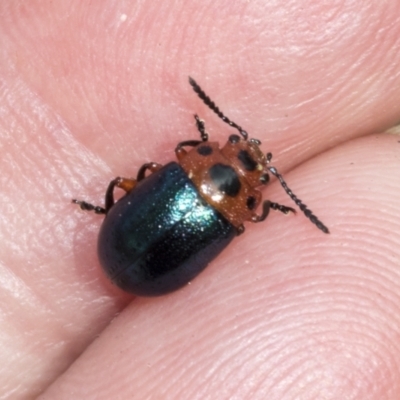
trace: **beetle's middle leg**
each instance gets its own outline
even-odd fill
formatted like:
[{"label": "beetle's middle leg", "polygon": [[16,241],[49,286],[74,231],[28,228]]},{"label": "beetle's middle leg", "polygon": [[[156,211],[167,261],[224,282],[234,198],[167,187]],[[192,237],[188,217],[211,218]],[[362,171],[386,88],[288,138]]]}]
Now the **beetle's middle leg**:
[{"label": "beetle's middle leg", "polygon": [[144,179],[146,171],[149,170],[152,172],[155,172],[162,168],[162,165],[153,162],[144,164],[139,170],[137,175],[137,179],[124,178],[118,177],[114,179],[110,182],[106,191],[105,198],[105,207],[96,206],[92,204],[87,202],[74,199],[71,201],[75,204],[79,205],[82,210],[89,211],[93,211],[97,214],[106,214],[115,203],[114,194],[114,189],[117,187],[123,190],[127,193],[131,192],[136,186],[138,182]]},{"label": "beetle's middle leg", "polygon": [[110,182],[106,191],[105,198],[105,208],[98,206],[94,205],[85,201],[73,199],[72,203],[79,205],[82,210],[89,211],[93,211],[97,214],[107,214],[108,210],[115,204],[114,195],[114,188],[118,187],[126,191],[126,192],[130,192],[137,184],[137,180],[117,177]]},{"label": "beetle's middle leg", "polygon": [[78,200],[76,199],[72,199],[72,203],[75,204],[79,205],[82,210],[87,211],[93,211],[97,214],[106,214],[106,212],[105,208],[98,206],[96,206],[92,204],[85,201]]},{"label": "beetle's middle leg", "polygon": [[163,165],[153,162],[142,164],[142,167],[138,170],[137,179],[128,178],[124,178],[118,177],[111,181],[107,189],[105,197],[105,212],[106,214],[115,203],[114,192],[115,186],[123,190],[127,193],[131,192],[136,186],[138,182],[144,179],[147,169],[153,173],[161,169]]},{"label": "beetle's middle leg", "polygon": [[115,203],[114,195],[114,191],[115,187],[121,188],[123,190],[128,193],[134,189],[137,183],[137,179],[133,179],[117,177],[110,182],[106,191],[105,198],[105,212],[106,214]]},{"label": "beetle's middle leg", "polygon": [[[161,169],[162,167],[162,165],[154,162],[150,162],[143,165],[142,166],[139,170],[137,176],[137,180],[138,182],[144,179],[146,171],[148,170],[152,173],[153,173]],[[127,192],[131,190],[126,190]],[[132,187],[131,191],[133,189]]]}]

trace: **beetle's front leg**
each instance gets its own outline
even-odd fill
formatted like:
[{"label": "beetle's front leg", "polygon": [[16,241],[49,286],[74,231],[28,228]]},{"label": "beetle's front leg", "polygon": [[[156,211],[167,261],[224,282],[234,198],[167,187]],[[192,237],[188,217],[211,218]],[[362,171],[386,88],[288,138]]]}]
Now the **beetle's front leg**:
[{"label": "beetle's front leg", "polygon": [[202,143],[202,141],[196,140],[191,140],[187,141],[179,142],[175,149],[175,153],[178,160],[178,161],[182,161],[182,159],[186,156],[187,152],[184,148],[186,146],[195,147]]},{"label": "beetle's front leg", "polygon": [[186,146],[195,147],[202,143],[208,141],[208,134],[205,129],[205,125],[204,120],[200,119],[196,113],[194,116],[196,122],[196,126],[200,134],[201,140],[191,140],[185,141],[178,143],[178,144],[175,149],[175,153],[178,160],[179,161],[180,161],[184,158],[187,153],[187,151],[183,148]]},{"label": "beetle's front leg", "polygon": [[251,217],[251,221],[255,223],[261,222],[265,220],[267,217],[269,213],[269,211],[271,207],[271,202],[268,200],[267,200],[263,202],[263,207],[262,214],[260,215],[255,214]]},{"label": "beetle's front leg", "polygon": [[200,134],[201,140],[204,141],[208,141],[208,138],[209,136],[206,130],[205,129],[205,125],[204,120],[200,119],[198,115],[196,114],[195,113],[194,117],[196,121],[196,126]]},{"label": "beetle's front leg", "polygon": [[277,210],[285,214],[293,213],[296,214],[296,210],[293,208],[279,204],[274,202],[270,202],[270,208],[274,209],[272,210]]},{"label": "beetle's front leg", "polygon": [[263,202],[263,210],[261,215],[259,215],[255,214],[251,219],[251,221],[256,223],[264,221],[267,217],[270,209],[277,210],[285,214],[294,213],[295,215],[296,211],[296,210],[290,207],[285,206],[278,203],[272,202],[268,200],[267,200]]}]

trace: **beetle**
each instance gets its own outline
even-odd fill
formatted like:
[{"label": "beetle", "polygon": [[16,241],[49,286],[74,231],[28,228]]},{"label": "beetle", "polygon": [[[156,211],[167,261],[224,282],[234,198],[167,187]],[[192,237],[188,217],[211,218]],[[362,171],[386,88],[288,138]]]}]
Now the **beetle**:
[{"label": "beetle", "polygon": [[[154,162],[144,164],[139,170],[135,179],[117,177],[109,183],[105,196],[105,207],[95,206],[84,201],[71,200],[83,210],[91,210],[98,214],[106,214],[98,236],[98,257],[105,274],[121,289],[139,296],[155,296],[167,294],[184,286],[199,274],[236,236],[244,232],[244,222],[260,223],[266,219],[271,208],[285,214],[295,213],[295,209],[262,198],[259,188],[269,183],[269,173],[277,177],[284,190],[311,222],[324,233],[329,233],[328,229],[290,189],[277,169],[270,165],[272,153],[264,154],[260,148],[261,143],[258,139],[250,138],[245,130],[225,116],[194,79],[189,77],[189,83],[203,102],[226,123],[239,132],[230,135],[226,144],[221,149],[218,142],[210,142],[204,121],[194,114],[195,121],[201,140],[189,140],[178,143],[174,151],[178,162],[171,162],[163,166]],[[127,193],[116,202],[114,198],[114,188],[119,188]],[[256,212],[259,205],[263,205],[261,214]]]}]

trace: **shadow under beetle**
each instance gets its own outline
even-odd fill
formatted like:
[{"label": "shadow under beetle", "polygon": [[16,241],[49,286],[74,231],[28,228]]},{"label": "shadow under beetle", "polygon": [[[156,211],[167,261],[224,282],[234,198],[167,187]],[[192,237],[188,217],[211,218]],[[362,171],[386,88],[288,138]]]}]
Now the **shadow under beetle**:
[{"label": "shadow under beetle", "polygon": [[[105,208],[95,206],[84,201],[72,200],[84,210],[92,210],[96,213],[106,215],[98,237],[98,254],[101,266],[112,282],[124,290],[140,296],[158,296],[177,290],[192,280],[238,235],[244,232],[243,222],[248,221],[257,223],[265,220],[271,208],[287,214],[295,209],[267,200],[263,201],[259,187],[268,184],[269,172],[277,177],[285,191],[309,219],[324,233],[329,233],[328,229],[293,193],[276,169],[269,165],[272,158],[272,153],[263,154],[260,148],[261,141],[249,137],[246,131],[226,117],[193,79],[189,78],[190,84],[203,102],[225,122],[237,130],[239,134],[231,134],[226,144],[221,149],[218,142],[209,142],[204,123],[198,116],[194,116],[201,140],[190,140],[181,142],[174,148],[178,162],[171,162],[164,166],[153,162],[145,164],[139,169],[136,180],[118,177],[111,181],[105,195]],[[127,193],[118,201],[114,202],[114,190],[117,186]],[[262,213],[257,215],[256,210],[262,201]],[[151,174],[146,176],[148,170]]]}]

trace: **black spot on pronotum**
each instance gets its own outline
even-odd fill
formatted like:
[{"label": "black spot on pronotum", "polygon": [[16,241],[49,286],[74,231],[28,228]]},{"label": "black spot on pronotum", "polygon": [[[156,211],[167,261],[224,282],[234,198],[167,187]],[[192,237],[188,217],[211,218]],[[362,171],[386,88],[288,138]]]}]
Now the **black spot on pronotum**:
[{"label": "black spot on pronotum", "polygon": [[256,169],[257,165],[257,164],[246,150],[240,150],[238,154],[238,158],[241,162],[244,167],[247,171],[253,171]]},{"label": "black spot on pronotum", "polygon": [[235,197],[239,192],[241,188],[241,184],[239,178],[234,170],[231,166],[218,163],[211,167],[209,171],[210,177],[214,184],[218,189],[220,191],[226,194],[231,197]]},{"label": "black spot on pronotum", "polygon": [[197,153],[203,156],[207,156],[211,154],[212,154],[213,151],[211,147],[207,145],[205,145],[197,147]]}]

